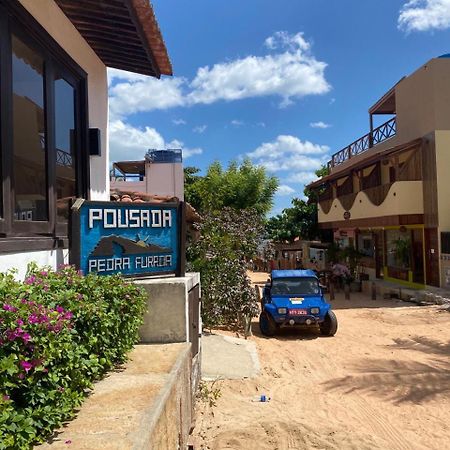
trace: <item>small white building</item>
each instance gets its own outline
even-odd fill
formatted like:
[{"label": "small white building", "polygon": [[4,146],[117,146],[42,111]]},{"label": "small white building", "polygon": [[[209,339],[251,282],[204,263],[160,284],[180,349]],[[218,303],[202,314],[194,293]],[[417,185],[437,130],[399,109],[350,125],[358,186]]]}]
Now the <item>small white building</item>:
[{"label": "small white building", "polygon": [[108,99],[107,66],[156,77],[172,74],[172,69],[162,37],[149,0],[0,0],[0,268],[0,272],[16,267],[22,277],[28,262],[34,261],[41,265],[57,266],[67,262],[70,245],[69,226],[69,210],[72,200],[77,197],[94,200],[109,200]]},{"label": "small white building", "polygon": [[138,161],[122,161],[114,162],[111,177],[111,182],[110,186],[112,191],[123,191],[140,192],[159,196],[176,197],[183,202],[184,198],[184,176],[182,160],[182,153],[181,149],[171,149],[169,150],[149,150],[146,155],[144,160]]}]

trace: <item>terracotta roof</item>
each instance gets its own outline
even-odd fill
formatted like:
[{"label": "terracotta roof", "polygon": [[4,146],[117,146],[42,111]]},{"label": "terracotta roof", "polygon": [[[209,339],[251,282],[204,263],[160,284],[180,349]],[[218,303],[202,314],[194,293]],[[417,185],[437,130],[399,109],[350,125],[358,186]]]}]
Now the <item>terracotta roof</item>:
[{"label": "terracotta roof", "polygon": [[55,0],[58,5],[106,66],[151,76],[172,75],[172,68],[162,36],[151,4],[149,0]]},{"label": "terracotta roof", "polygon": [[[179,202],[179,199],[176,197],[156,195],[150,194],[134,191],[125,191],[116,189],[112,189],[110,195],[110,200],[113,201],[124,202],[128,203],[132,202],[141,203],[147,202],[154,203],[158,203]],[[186,219],[188,223],[201,222],[201,217],[196,211],[189,203],[185,202],[186,208]]]}]

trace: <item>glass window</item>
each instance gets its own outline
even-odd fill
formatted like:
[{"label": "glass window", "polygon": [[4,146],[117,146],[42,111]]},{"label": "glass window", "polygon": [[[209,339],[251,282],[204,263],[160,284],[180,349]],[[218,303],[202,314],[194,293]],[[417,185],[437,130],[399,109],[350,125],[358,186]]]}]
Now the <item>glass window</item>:
[{"label": "glass window", "polygon": [[386,230],[386,236],[387,266],[399,268],[408,270],[411,266],[411,236],[409,230],[403,231],[396,229]]},{"label": "glass window", "polygon": [[44,63],[41,56],[13,35],[12,40],[13,110],[13,151],[14,197],[15,219],[29,221],[48,221],[48,209],[46,163],[46,143],[44,105]]},{"label": "glass window", "polygon": [[56,157],[56,186],[57,208],[57,219],[64,222],[68,221],[70,203],[72,198],[76,197],[76,169],[75,162],[77,138],[75,132],[76,128],[75,111],[75,88],[64,79],[60,78],[55,80],[55,135]]},{"label": "glass window", "polygon": [[271,291],[273,295],[311,295],[320,293],[320,289],[318,281],[316,278],[309,277],[299,278],[289,278],[277,278],[273,280],[272,285],[272,291]]}]

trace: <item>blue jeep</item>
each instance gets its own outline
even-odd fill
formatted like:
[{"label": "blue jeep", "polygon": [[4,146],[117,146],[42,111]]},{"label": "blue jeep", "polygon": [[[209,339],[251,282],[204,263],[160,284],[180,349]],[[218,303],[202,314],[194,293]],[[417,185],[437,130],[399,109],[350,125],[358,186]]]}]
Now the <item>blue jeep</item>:
[{"label": "blue jeep", "polygon": [[319,326],[322,336],[333,336],[336,332],[338,327],[336,315],[331,310],[331,305],[325,301],[319,281],[315,273],[311,270],[273,270],[271,276],[271,280],[264,286],[261,302],[261,312],[259,320],[260,330],[264,336],[273,336],[278,329],[284,327]]}]

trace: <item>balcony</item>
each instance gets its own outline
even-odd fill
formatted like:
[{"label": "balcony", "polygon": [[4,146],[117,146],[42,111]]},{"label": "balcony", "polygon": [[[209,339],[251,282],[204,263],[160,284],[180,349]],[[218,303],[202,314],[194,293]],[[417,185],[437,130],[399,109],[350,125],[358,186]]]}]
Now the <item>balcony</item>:
[{"label": "balcony", "polygon": [[383,217],[395,215],[402,215],[423,214],[423,196],[422,181],[418,180],[414,181],[398,181],[373,187],[354,193],[343,195],[333,199],[329,198],[319,199],[318,223],[339,222],[344,220],[363,219],[367,219],[377,217]]},{"label": "balcony", "polygon": [[125,176],[110,176],[110,189],[113,190],[115,189],[120,191],[141,192],[145,193],[147,191],[146,178],[138,175],[132,175],[128,174]]},{"label": "balcony", "polygon": [[351,159],[351,158],[364,152],[376,145],[389,139],[396,135],[396,119],[395,117],[376,128],[371,132],[363,136],[338,152],[332,155],[332,159],[328,163],[328,168],[329,170]]}]

